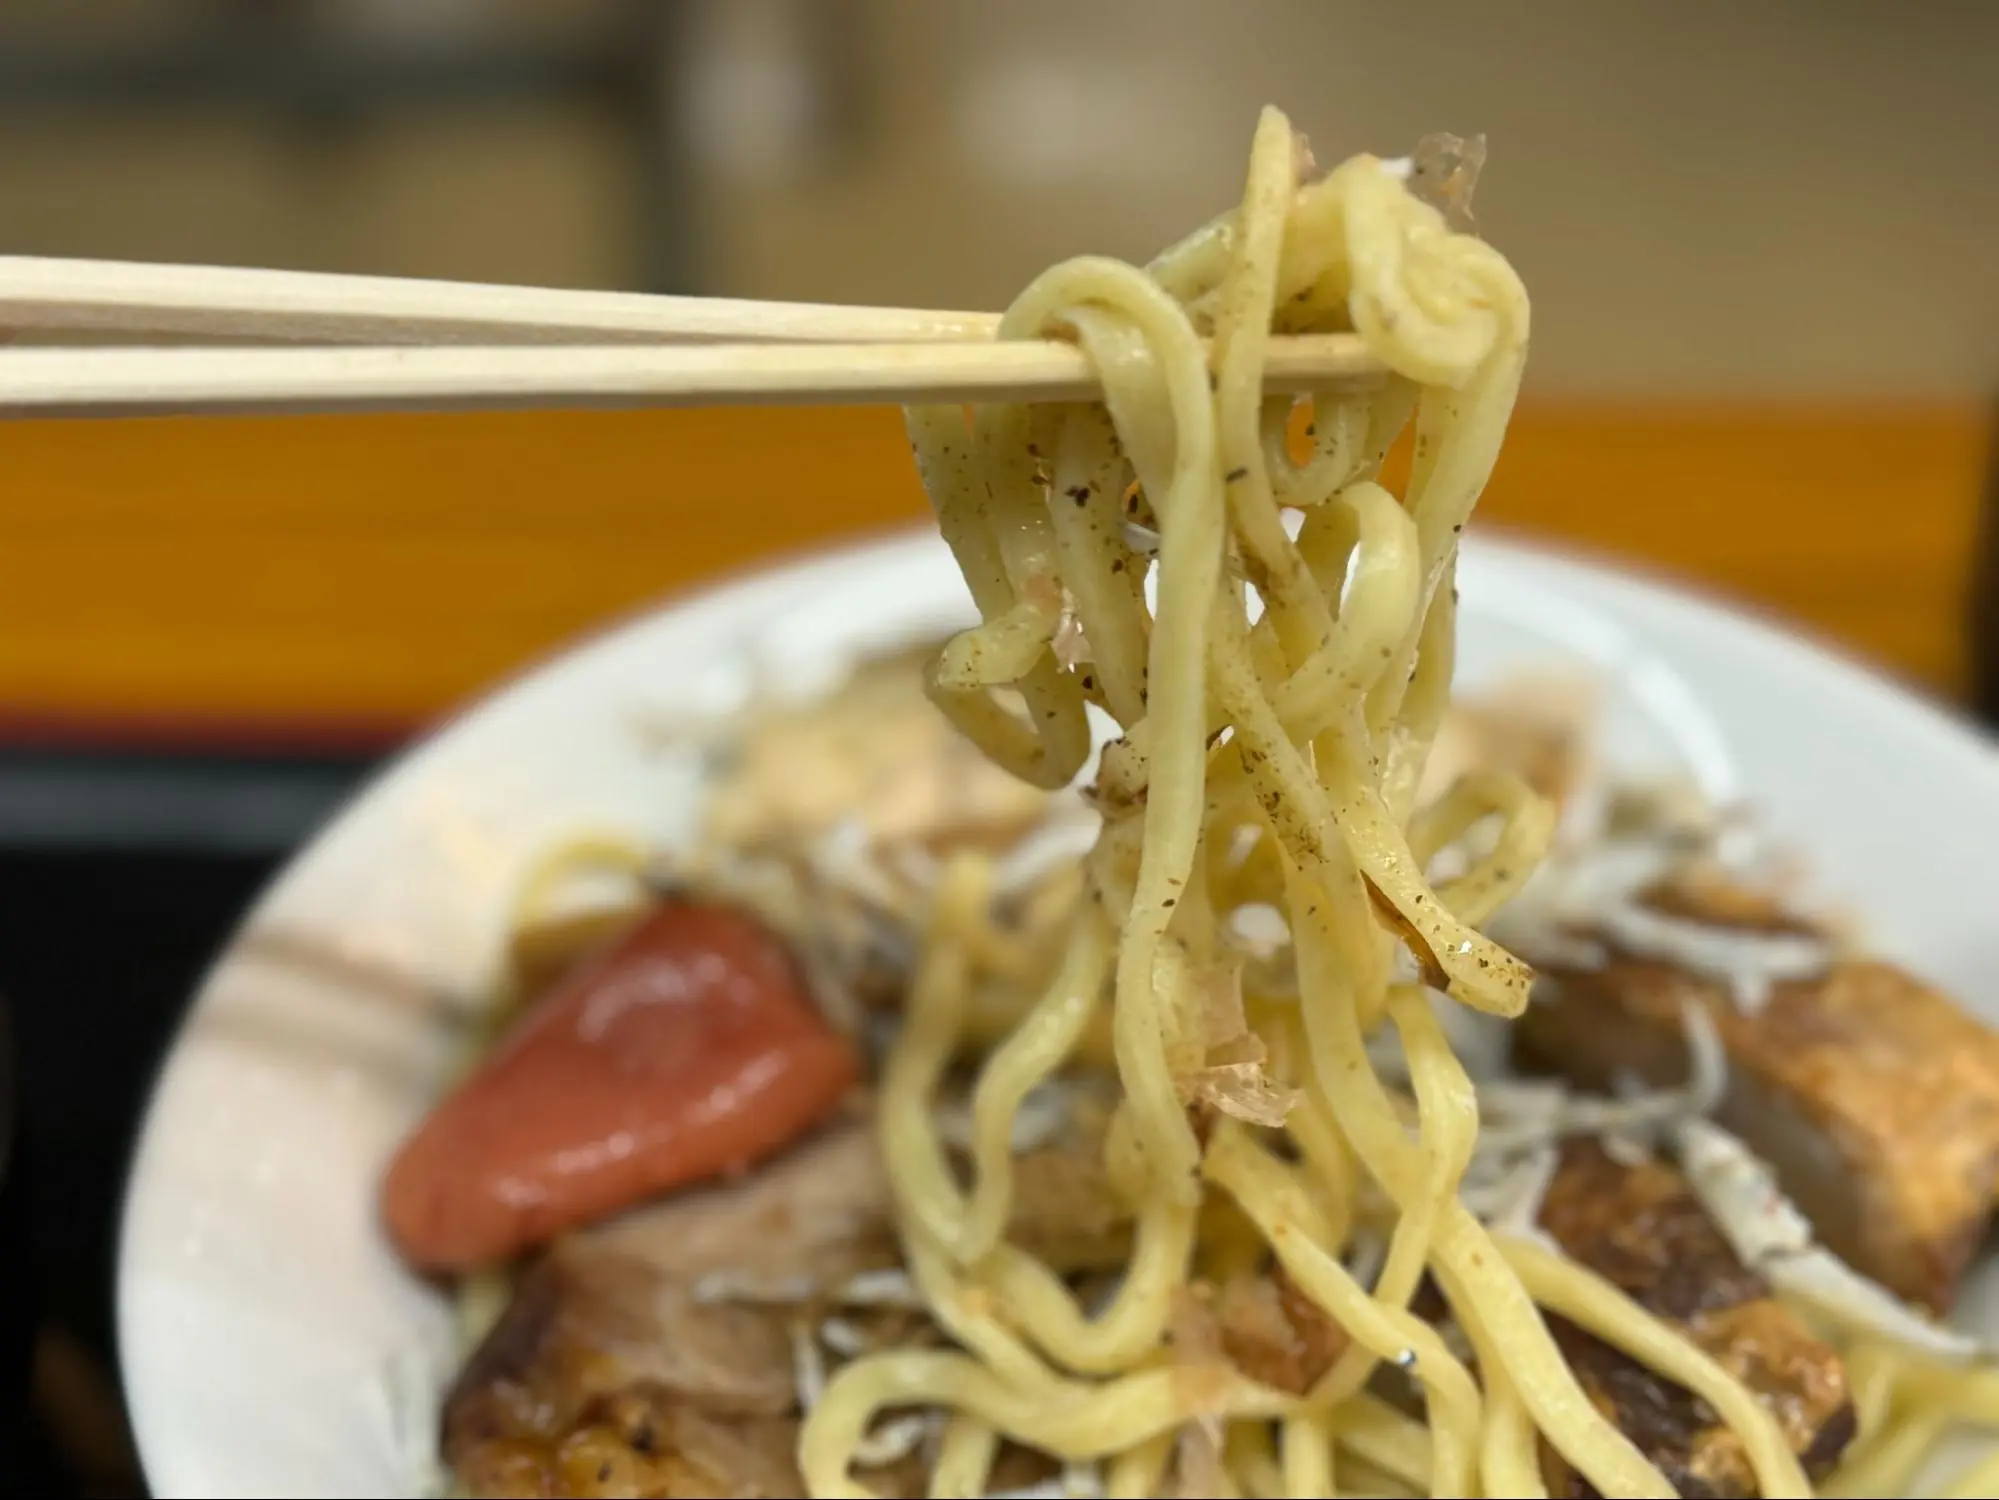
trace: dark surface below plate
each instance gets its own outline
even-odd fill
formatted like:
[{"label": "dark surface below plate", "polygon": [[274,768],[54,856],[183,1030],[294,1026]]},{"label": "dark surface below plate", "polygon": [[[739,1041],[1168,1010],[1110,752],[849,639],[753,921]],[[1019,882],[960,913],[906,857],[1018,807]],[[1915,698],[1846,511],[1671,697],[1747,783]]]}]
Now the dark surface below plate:
[{"label": "dark surface below plate", "polygon": [[29,756],[0,754],[0,981],[15,1031],[23,1147],[0,1196],[0,1362],[9,1359],[8,1333],[25,1325],[37,1331],[32,1402],[20,1399],[21,1359],[0,1364],[0,1495],[143,1495],[117,1398],[112,1294],[119,1210],[134,1133],[165,1047],[195,985],[247,905],[291,851],[368,770],[356,763]]},{"label": "dark surface below plate", "polygon": [[25,1207],[26,1179],[17,1140],[17,1082],[7,1005],[0,998],[0,1493],[24,1493],[29,1475],[15,1471],[31,1444],[28,1417],[28,1391],[38,1307],[29,1294],[33,1286]]}]

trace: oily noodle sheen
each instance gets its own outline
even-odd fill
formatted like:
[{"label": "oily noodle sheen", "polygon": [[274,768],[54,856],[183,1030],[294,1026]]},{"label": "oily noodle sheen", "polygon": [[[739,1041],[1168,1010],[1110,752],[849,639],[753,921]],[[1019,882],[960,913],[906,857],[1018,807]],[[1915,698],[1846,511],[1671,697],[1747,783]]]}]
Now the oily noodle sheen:
[{"label": "oily noodle sheen", "polygon": [[[962,858],[944,873],[909,1014],[884,1077],[882,1131],[913,1276],[956,1348],[873,1353],[842,1368],[809,1416],[800,1457],[814,1495],[856,1495],[855,1447],[885,1408],[942,1407],[951,1415],[932,1473],[933,1494],[980,1494],[1001,1436],[1073,1461],[1102,1461],[1111,1494],[1146,1494],[1159,1484],[1183,1428],[1216,1437],[1233,1481],[1297,1496],[1334,1495],[1357,1447],[1349,1488],[1390,1469],[1442,1496],[1540,1494],[1537,1434],[1608,1496],[1671,1494],[1663,1477],[1585,1397],[1543,1323],[1548,1307],[1701,1393],[1742,1438],[1766,1497],[1811,1492],[1778,1427],[1738,1381],[1587,1271],[1527,1239],[1495,1237],[1458,1200],[1478,1121],[1473,1090],[1418,985],[1396,979],[1400,945],[1433,987],[1478,1010],[1511,1017],[1526,1003],[1530,971],[1478,931],[1544,852],[1552,814],[1516,779],[1479,774],[1419,810],[1414,797],[1453,675],[1456,542],[1497,456],[1528,350],[1529,302],[1507,261],[1408,191],[1406,170],[1363,155],[1316,179],[1288,122],[1273,109],[1259,122],[1242,206],[1144,268],[1087,256],[1048,270],[1008,310],[1003,337],[1073,336],[1103,376],[1103,405],[911,409],[907,418],[923,479],[983,620],[944,649],[928,681],[935,702],[1001,766],[1044,788],[1069,783],[1089,756],[1091,702],[1119,723],[1094,787],[1104,826],[1084,866],[1088,894],[1045,963],[999,967],[984,864]],[[1063,1067],[1102,1004],[1109,1004],[1122,1097],[1107,1143],[1111,1181],[1136,1209],[1135,1247],[1114,1296],[1087,1308],[1049,1267],[1007,1241],[1012,1118],[1029,1089]],[[1219,1360],[1175,1362],[1165,1336],[1191,1278],[1253,1263],[1265,1246],[1354,1343],[1303,1399],[1258,1384]],[[1312,402],[1309,459],[1293,459],[1294,401],[1265,396],[1262,365],[1272,333],[1354,330],[1393,374],[1376,389]],[[1024,970],[1039,976],[976,1078],[969,1191],[948,1157],[932,1109],[942,1075],[964,1053],[967,997]],[[1244,996],[1233,1036],[1214,1020],[1231,914],[1250,904],[1281,910],[1291,934],[1296,984]],[[1414,1117],[1370,1066],[1363,1039],[1382,1023],[1397,1028],[1414,1077]],[[1370,1292],[1341,1263],[1356,1218],[1380,1219],[1389,1204],[1389,1252]],[[1475,1349],[1479,1378],[1409,1306],[1427,1271]],[[1407,1369],[1425,1399],[1427,1426],[1406,1421],[1365,1389],[1382,1361]],[[1489,819],[1502,830],[1460,876],[1432,887],[1423,874],[1432,854]],[[1413,472],[1401,499],[1377,482],[1385,452],[1413,415]],[[1190,1112],[1203,1080],[1226,1072],[1236,1092]]]}]

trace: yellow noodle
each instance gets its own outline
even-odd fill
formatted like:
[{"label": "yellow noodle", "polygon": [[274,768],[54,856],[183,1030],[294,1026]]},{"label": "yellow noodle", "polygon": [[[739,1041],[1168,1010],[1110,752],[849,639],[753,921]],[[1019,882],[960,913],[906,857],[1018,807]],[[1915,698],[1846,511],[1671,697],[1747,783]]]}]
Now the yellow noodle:
[{"label": "yellow noodle", "polygon": [[1522,887],[1545,854],[1555,830],[1554,808],[1516,776],[1502,771],[1467,774],[1411,822],[1411,852],[1423,864],[1489,814],[1500,818],[1500,828],[1491,850],[1464,873],[1437,885],[1437,896],[1473,921],[1486,921]]},{"label": "yellow noodle", "polygon": [[1541,1469],[1540,1448],[1533,1420],[1516,1391],[1501,1350],[1489,1345],[1490,1332],[1475,1320],[1464,1327],[1473,1345],[1487,1399],[1480,1457],[1482,1492],[1496,1500],[1544,1500],[1548,1493]]},{"label": "yellow noodle", "polygon": [[1419,1494],[1432,1491],[1430,1441],[1420,1424],[1378,1397],[1364,1392],[1343,1403],[1330,1418],[1338,1449],[1397,1479]]},{"label": "yellow noodle", "polygon": [[1009,1322],[996,1315],[993,1295],[987,1287],[967,1281],[934,1245],[913,1233],[905,1243],[905,1254],[912,1276],[940,1327],[1005,1378],[1023,1388],[1051,1389],[1054,1376],[1041,1359],[1024,1343]]},{"label": "yellow noodle", "polygon": [[894,1408],[943,1404],[968,1413],[1008,1437],[1066,1460],[1096,1459],[1125,1450],[1199,1416],[1276,1418],[1295,1408],[1295,1399],[1214,1367],[1201,1382],[1187,1379],[1188,1371],[1162,1368],[1140,1371],[1097,1386],[1063,1381],[1052,1392],[1021,1391],[964,1354],[906,1350],[850,1363],[833,1375],[801,1437],[800,1465],[813,1495],[867,1496],[847,1474],[852,1452],[880,1412]]},{"label": "yellow noodle", "polygon": [[1317,1414],[1302,1414],[1285,1419],[1281,1426],[1280,1455],[1281,1494],[1292,1496],[1332,1495],[1336,1493],[1337,1462],[1328,1418]]},{"label": "yellow noodle", "polygon": [[528,930],[545,920],[548,906],[561,889],[578,875],[593,871],[635,877],[646,869],[652,857],[643,843],[625,834],[600,832],[572,837],[546,850],[534,861],[520,881],[508,924],[508,931]]},{"label": "yellow noodle", "polygon": [[1408,1312],[1375,1302],[1312,1234],[1310,1200],[1284,1180],[1276,1165],[1239,1131],[1225,1127],[1218,1131],[1206,1159],[1207,1175],[1231,1193],[1263,1230],[1287,1273],[1355,1338],[1378,1357],[1407,1365],[1420,1380],[1429,1403],[1432,1440],[1432,1472],[1441,1494],[1467,1493],[1475,1472],[1476,1436],[1480,1426],[1480,1397],[1469,1375],[1448,1350],[1435,1330]]},{"label": "yellow noodle", "polygon": [[[1482,1346],[1497,1349],[1523,1402],[1555,1447],[1605,1494],[1671,1496],[1670,1484],[1589,1401],[1561,1356],[1524,1287],[1499,1256],[1490,1236],[1455,1198],[1444,1205],[1437,1227],[1435,1270],[1454,1311]],[[1422,1167],[1366,1054],[1354,1004],[1339,1004],[1344,986],[1331,961],[1339,946],[1331,922],[1336,913],[1348,921],[1365,918],[1364,902],[1352,896],[1338,904],[1302,885],[1291,903],[1305,988],[1323,992],[1328,1002],[1305,1007],[1306,1027],[1322,1085],[1357,1153],[1399,1205],[1413,1200]]]},{"label": "yellow noodle", "polygon": [[1898,1397],[1930,1407],[1946,1410],[1956,1419],[1988,1427],[1999,1427],[1999,1368],[1990,1364],[1946,1365],[1909,1353],[1897,1351],[1885,1355],[1893,1369],[1894,1388]]},{"label": "yellow noodle", "polygon": [[[1424,1157],[1423,1184],[1415,1200],[1396,1222],[1384,1266],[1372,1295],[1383,1306],[1407,1308],[1427,1265],[1441,1207],[1454,1197],[1475,1143],[1479,1115],[1469,1081],[1457,1067],[1423,992],[1401,988],[1392,993],[1388,1005],[1409,1057],[1419,1110],[1419,1149]],[[1315,1394],[1335,1403],[1359,1390],[1377,1366],[1374,1352],[1356,1344],[1343,1354]]]},{"label": "yellow noodle", "polygon": [[1947,1485],[1939,1492],[1939,1500],[1988,1500],[1999,1495],[1999,1452],[1995,1452],[1969,1464]]},{"label": "yellow noodle", "polygon": [[1289,1493],[1273,1442],[1271,1426],[1266,1421],[1232,1423],[1224,1444],[1224,1463],[1229,1473],[1244,1494],[1258,1500],[1285,1500]]},{"label": "yellow noodle", "polygon": [[1902,1494],[1943,1432],[1949,1418],[1942,1411],[1912,1412],[1889,1422],[1868,1439],[1856,1446],[1817,1492],[1827,1500],[1844,1500]]},{"label": "yellow noodle", "polygon": [[997,1246],[980,1266],[980,1276],[1008,1317],[1055,1360],[1078,1373],[1107,1374],[1132,1366],[1157,1346],[1177,1292],[1185,1282],[1198,1215],[1198,1209],[1160,1196],[1143,1205],[1136,1225],[1134,1255],[1122,1285],[1108,1307],[1092,1316],[1080,1306],[1064,1282],[1042,1263],[1007,1242]]},{"label": "yellow noodle", "polygon": [[1855,1412],[1857,1438],[1865,1439],[1879,1429],[1888,1418],[1906,1369],[1905,1361],[1889,1346],[1862,1340],[1844,1351],[1844,1361],[1850,1394]]},{"label": "yellow noodle", "polygon": [[1295,138],[1287,121],[1277,111],[1267,111],[1260,121],[1252,147],[1248,185],[1241,215],[1241,242],[1220,290],[1221,307],[1216,317],[1216,420],[1230,521],[1289,666],[1297,665],[1329,632],[1332,619],[1318,584],[1286,534],[1272,489],[1261,432],[1263,370],[1286,224],[1284,210],[1293,188]]},{"label": "yellow noodle", "polygon": [[974,1093],[972,1107],[975,1186],[960,1223],[960,1233],[947,1246],[962,1264],[975,1261],[992,1251],[1004,1231],[1011,1205],[1012,1125],[1024,1097],[1069,1058],[1096,1009],[1110,958],[1110,934],[1100,914],[1091,909],[1075,924],[1067,957],[1042,999],[987,1061]]},{"label": "yellow noodle", "polygon": [[975,1500],[985,1494],[988,1477],[998,1450],[999,1434],[989,1425],[963,1413],[953,1416],[945,1428],[930,1478],[929,1494],[932,1500]]},{"label": "yellow noodle", "polygon": [[1501,1365],[1491,1365],[1486,1376],[1487,1410],[1481,1449],[1481,1472],[1484,1494],[1509,1500],[1544,1500],[1549,1493],[1541,1473],[1536,1435],[1532,1422]]},{"label": "yellow noodle", "polygon": [[884,1069],[880,1108],[883,1148],[901,1210],[916,1230],[932,1242],[949,1247],[962,1236],[963,1196],[953,1177],[942,1140],[932,1126],[935,1091],[957,1043],[966,1006],[967,964],[962,945],[952,937],[952,926],[983,905],[987,886],[986,865],[975,856],[960,856],[941,873],[931,941],[910,992],[902,1033]]},{"label": "yellow noodle", "polygon": [[[1343,1485],[1536,1494],[1541,1437],[1606,1496],[1669,1495],[1665,1479],[1587,1399],[1548,1333],[1536,1295],[1698,1391],[1741,1433],[1769,1495],[1803,1493],[1794,1458],[1769,1452],[1772,1423],[1741,1384],[1598,1283],[1536,1249],[1501,1251],[1456,1195],[1478,1128],[1470,1086],[1422,992],[1391,983],[1397,942],[1458,1002],[1507,1016],[1524,1006],[1530,971],[1478,930],[1542,857],[1553,814],[1515,778],[1471,777],[1422,813],[1414,806],[1455,664],[1456,540],[1496,460],[1528,346],[1527,298],[1505,260],[1416,199],[1386,163],[1361,156],[1308,183],[1290,126],[1272,110],[1259,123],[1240,207],[1143,268],[1086,256],[1037,277],[1000,321],[1002,338],[1070,337],[1100,372],[1101,405],[912,409],[907,420],[922,476],[981,616],[933,665],[927,685],[941,708],[999,764],[1044,787],[1066,783],[1088,756],[1088,704],[1117,721],[1093,788],[1103,824],[1068,933],[1003,938],[989,923],[983,864],[947,867],[905,1021],[883,1074],[880,1129],[912,1275],[958,1352],[903,1350],[861,1357],[838,1371],[804,1425],[800,1464],[815,1495],[853,1494],[852,1453],[878,1412],[916,1404],[951,1416],[936,1483],[962,1490],[987,1466],[994,1433],[1069,1459],[1102,1460],[1111,1494],[1152,1493],[1186,1422],[1222,1422],[1225,1467],[1252,1491],[1323,1495]],[[1106,1305],[1086,1309],[1063,1277],[1009,1240],[1012,1123],[1028,1090],[1084,1050],[1106,978],[1109,1048],[1123,1092],[1106,1136],[1106,1175],[1134,1213],[1132,1256]],[[1175,1363],[1165,1332],[1196,1265],[1218,1274],[1254,1264],[1241,1224],[1202,1206],[1214,1188],[1232,1198],[1299,1288],[1347,1331],[1353,1346],[1302,1404],[1211,1364]],[[1291,1112],[1263,1143],[1236,1120],[1190,1113],[1197,1099],[1277,1120],[1204,1082],[1215,1048],[1216,973],[1237,953],[1221,930],[1238,906],[1276,904],[1292,931],[1296,996],[1251,991],[1223,1066],[1253,1072],[1261,1039],[1266,1096]],[[1353,329],[1391,373],[1376,390],[1315,393],[1302,420],[1310,455],[1292,459],[1293,405],[1263,389],[1271,332]],[[961,1184],[935,1130],[935,1096],[954,1059],[995,1042],[975,1090],[971,1179]],[[1488,1394],[1407,1304],[1427,1270],[1479,1352]],[[1387,1014],[1400,1032],[1416,1095],[1412,1122],[1372,1068],[1364,1037]],[[1429,1407],[1425,1427],[1359,1389],[1379,1359],[1411,1360]],[[1359,1218],[1389,1237],[1377,1291],[1359,1285],[1338,1259]],[[1441,849],[1491,825],[1492,841],[1464,872],[1433,890],[1425,869]],[[1414,413],[1415,445],[1406,495],[1378,483],[1384,455]],[[1156,529],[1156,562],[1126,530],[1134,518]],[[1292,541],[1284,510],[1305,512]]]},{"label": "yellow noodle", "polygon": [[1136,1443],[1114,1458],[1109,1467],[1105,1483],[1106,1494],[1113,1500],[1142,1500],[1157,1493],[1172,1457],[1176,1433],[1168,1430]]}]

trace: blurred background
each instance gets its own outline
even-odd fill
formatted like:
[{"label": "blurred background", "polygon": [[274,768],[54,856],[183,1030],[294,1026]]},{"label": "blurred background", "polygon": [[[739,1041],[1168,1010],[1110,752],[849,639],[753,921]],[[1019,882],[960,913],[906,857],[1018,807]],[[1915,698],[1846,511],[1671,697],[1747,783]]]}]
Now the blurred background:
[{"label": "blurred background", "polygon": [[[0,253],[185,261],[782,298],[997,307],[1044,264],[1079,250],[1143,257],[1234,198],[1258,105],[1281,103],[1329,160],[1362,148],[1396,154],[1437,128],[1490,138],[1479,220],[1534,290],[1537,339],[1526,400],[1482,520],[1669,574],[1764,610],[1947,700],[1978,702],[1982,498],[1999,366],[1998,6],[1834,0],[1365,4],[1326,0],[665,0],[300,0],[5,0],[0,5]],[[33,1432],[0,1449],[43,1492],[139,1494],[111,1383],[108,1285],[122,1157],[156,1054],[205,958],[266,873],[384,753],[494,679],[611,616],[760,557],[919,519],[923,510],[893,412],[818,410],[6,424],[0,438],[0,967],[24,1064],[26,1164],[7,1175],[34,1223],[37,1348]]]}]

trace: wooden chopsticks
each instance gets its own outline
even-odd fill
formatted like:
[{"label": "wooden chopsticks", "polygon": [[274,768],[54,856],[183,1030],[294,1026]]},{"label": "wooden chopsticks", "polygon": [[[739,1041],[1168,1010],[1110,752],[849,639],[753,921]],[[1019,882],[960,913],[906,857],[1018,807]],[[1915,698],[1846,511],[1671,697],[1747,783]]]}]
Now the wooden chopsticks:
[{"label": "wooden chopsticks", "polygon": [[709,342],[919,342],[992,339],[999,320],[995,314],[751,301],[221,267],[0,256],[0,329],[84,330],[320,343],[405,344],[593,344]]},{"label": "wooden chopsticks", "polygon": [[[1059,340],[998,341],[996,314],[656,296],[224,268],[0,257],[0,328],[239,341],[225,346],[22,346],[0,349],[0,414],[107,415],[185,412],[1088,399],[1099,389],[1082,351]],[[1340,388],[1375,383],[1381,369],[1353,335],[1274,339],[1266,381],[1276,390]],[[306,347],[244,346],[243,340],[310,344]]]},{"label": "wooden chopsticks", "polygon": [[[243,349],[0,349],[0,411],[20,415],[130,415],[180,412],[498,409],[746,404],[1056,401],[1088,399],[1100,390],[1082,350],[1057,340],[978,343],[602,346]],[[1266,383],[1274,390],[1322,389],[1374,383],[1380,370],[1355,337],[1332,335],[1274,340]]]}]

